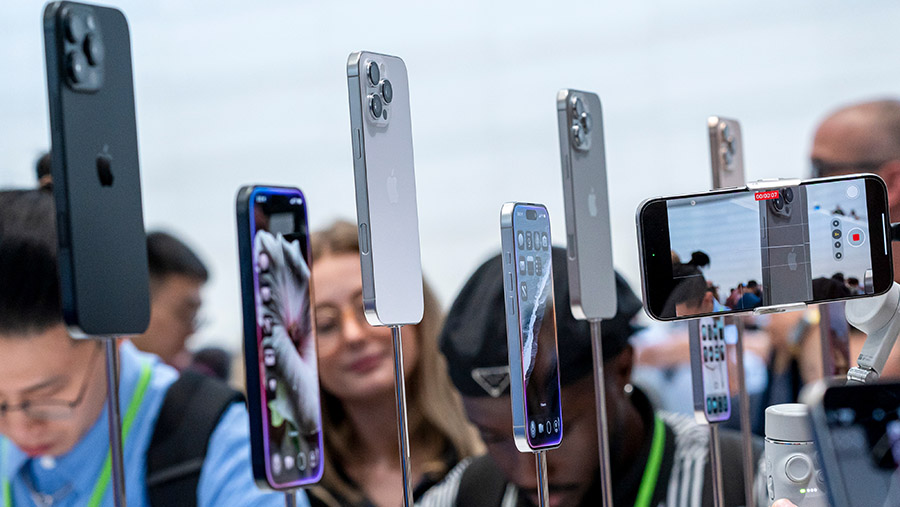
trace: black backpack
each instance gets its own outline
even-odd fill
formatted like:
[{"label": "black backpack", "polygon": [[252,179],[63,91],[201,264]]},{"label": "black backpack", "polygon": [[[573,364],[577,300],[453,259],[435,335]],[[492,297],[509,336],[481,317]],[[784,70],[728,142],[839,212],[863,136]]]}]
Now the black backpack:
[{"label": "black backpack", "polygon": [[147,468],[146,479],[149,503],[154,506],[173,505],[192,507],[197,506],[197,489],[209,439],[224,413],[233,403],[243,401],[242,395],[221,381],[192,371],[185,371],[169,389],[164,399],[146,457]]}]

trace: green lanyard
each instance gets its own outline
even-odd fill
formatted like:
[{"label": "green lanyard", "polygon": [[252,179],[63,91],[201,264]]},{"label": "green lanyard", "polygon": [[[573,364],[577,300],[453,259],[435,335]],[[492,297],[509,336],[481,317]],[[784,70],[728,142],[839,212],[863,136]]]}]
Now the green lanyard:
[{"label": "green lanyard", "polygon": [[[123,441],[127,438],[144,398],[151,379],[152,367],[150,363],[144,363],[141,370],[141,374],[134,394],[130,402],[123,420],[122,428],[123,434]],[[100,475],[88,502],[89,507],[99,507],[111,480],[111,454],[108,452]],[[0,486],[4,502],[2,507],[13,507],[11,484],[8,478],[4,476]],[[0,453],[2,453],[4,472],[6,465],[6,442],[4,438],[1,442]]]},{"label": "green lanyard", "polygon": [[648,460],[640,485],[635,504],[635,507],[649,507],[654,495],[661,467],[665,445],[665,424],[658,416],[654,416],[654,431],[650,454]]}]

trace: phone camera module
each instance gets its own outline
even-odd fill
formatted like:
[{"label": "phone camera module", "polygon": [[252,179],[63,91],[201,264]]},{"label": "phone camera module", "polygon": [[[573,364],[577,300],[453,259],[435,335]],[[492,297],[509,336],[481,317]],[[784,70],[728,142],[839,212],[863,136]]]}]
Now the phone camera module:
[{"label": "phone camera module", "polygon": [[390,81],[384,78],[381,82],[380,88],[383,99],[385,104],[390,104],[392,100],[393,96],[393,92],[392,85]]},{"label": "phone camera module", "polygon": [[583,100],[579,97],[574,97],[572,101],[572,106],[576,117],[579,118],[585,113],[585,109]]},{"label": "phone camera module", "polygon": [[381,97],[373,94],[369,96],[369,109],[371,113],[376,119],[382,116],[383,110],[383,103]]},{"label": "phone camera module", "polygon": [[380,75],[380,71],[376,62],[370,61],[367,65],[367,74],[370,82],[372,86],[377,86],[381,79]]},{"label": "phone camera module", "polygon": [[592,118],[589,112],[585,112],[581,114],[579,120],[581,125],[583,129],[585,134],[589,134],[592,129]]}]

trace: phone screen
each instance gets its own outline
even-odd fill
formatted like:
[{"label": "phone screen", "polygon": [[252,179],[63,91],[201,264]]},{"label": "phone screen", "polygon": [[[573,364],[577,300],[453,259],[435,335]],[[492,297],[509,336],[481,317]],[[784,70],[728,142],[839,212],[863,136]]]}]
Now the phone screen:
[{"label": "phone screen", "polygon": [[815,181],[768,190],[719,192],[654,201],[642,213],[645,270],[647,297],[653,315],[663,319],[686,318],[723,313],[745,311],[768,306],[828,301],[881,293],[889,288],[892,278],[889,243],[885,233],[888,222],[884,184],[876,177],[857,177],[848,179]]},{"label": "phone screen", "polygon": [[[692,367],[699,370],[700,381],[703,390],[695,393],[695,412],[702,412],[704,416],[704,422],[720,422],[730,419],[731,413],[730,387],[728,374],[727,345],[729,341],[735,342],[737,330],[735,325],[726,326],[722,318],[700,318],[696,328],[690,328]],[[728,341],[725,334],[731,334],[733,339]]]},{"label": "phone screen", "polygon": [[828,390],[823,401],[830,443],[834,450],[836,462],[823,462],[829,481],[840,480],[853,505],[878,506],[887,505],[896,506],[900,497],[900,474],[897,469],[900,464],[900,384],[883,384],[879,385],[845,386],[833,387]]},{"label": "phone screen", "polygon": [[515,238],[514,255],[517,260],[516,279],[519,326],[522,354],[526,430],[531,448],[536,448],[559,445],[562,434],[562,422],[551,254],[550,223],[547,210],[541,206],[517,205],[514,210],[513,227]]},{"label": "phone screen", "polygon": [[322,420],[320,404],[316,344],[310,286],[310,258],[306,209],[302,192],[293,189],[257,188],[250,197],[251,212],[250,217],[258,362],[260,399],[262,406],[266,469],[270,484],[283,488],[316,482],[322,475]]}]

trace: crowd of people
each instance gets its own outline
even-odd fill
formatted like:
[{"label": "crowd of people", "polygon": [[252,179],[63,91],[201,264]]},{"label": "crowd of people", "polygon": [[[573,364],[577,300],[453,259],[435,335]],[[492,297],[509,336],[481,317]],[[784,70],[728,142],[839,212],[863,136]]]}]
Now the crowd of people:
[{"label": "crowd of people", "polygon": [[[109,505],[106,387],[98,342],[73,340],[66,331],[60,307],[52,183],[41,171],[40,189],[0,191],[0,416],[0,487],[6,505]],[[257,489],[251,473],[247,412],[237,393],[220,380],[231,377],[229,355],[219,350],[189,352],[186,343],[199,326],[202,288],[210,275],[198,256],[172,234],[148,234],[151,281],[151,326],[144,335],[119,342],[121,404],[134,414],[125,427],[124,450],[128,504],[162,505],[176,497],[182,505],[284,505],[284,497]],[[537,504],[534,457],[517,451],[512,435],[501,257],[497,255],[483,263],[468,280],[445,316],[426,282],[424,319],[403,336],[412,472],[416,502],[424,506],[525,506]],[[390,330],[367,325],[362,307],[358,235],[353,223],[339,222],[313,235],[313,276],[325,436],[325,475],[320,483],[297,497],[300,505],[392,507],[402,502],[401,470],[397,440]],[[664,411],[654,402],[667,393],[651,392],[632,382],[632,369],[654,355],[631,345],[642,304],[623,278],[617,275],[618,314],[601,325],[615,505],[713,505],[707,431],[687,415]],[[590,328],[570,315],[565,249],[552,249],[565,435],[560,449],[547,453],[551,506],[598,505],[600,489]],[[846,107],[829,116],[816,132],[811,161],[818,177],[857,172],[861,162],[882,161],[875,169],[887,182],[894,216],[900,216],[900,101],[877,101]],[[788,316],[757,323],[767,342],[769,388],[780,387],[768,400],[796,397],[797,387],[817,376],[809,362],[822,354],[802,354],[799,349],[816,346],[814,326],[805,325],[801,341],[786,338],[802,326],[802,316]],[[675,271],[689,281],[671,302],[673,314],[719,308],[752,308],[761,303],[762,288],[753,279],[732,289],[723,301],[701,274],[710,257],[694,251],[689,262],[675,262]],[[726,505],[745,505],[740,440],[735,432],[722,431]],[[186,439],[207,443],[181,461],[157,463],[161,451]],[[847,292],[859,291],[859,281],[848,277],[839,284]],[[883,376],[900,374],[900,360],[892,358]],[[488,385],[479,381],[488,370],[497,377]],[[755,441],[753,462],[760,458],[761,446]],[[776,381],[785,377],[793,384],[786,389]],[[665,356],[669,361],[686,356],[674,352]],[[366,357],[366,369],[351,366]]]}]

